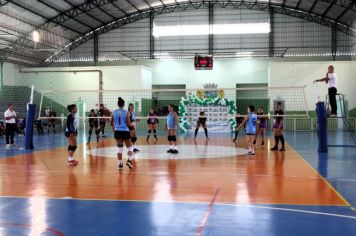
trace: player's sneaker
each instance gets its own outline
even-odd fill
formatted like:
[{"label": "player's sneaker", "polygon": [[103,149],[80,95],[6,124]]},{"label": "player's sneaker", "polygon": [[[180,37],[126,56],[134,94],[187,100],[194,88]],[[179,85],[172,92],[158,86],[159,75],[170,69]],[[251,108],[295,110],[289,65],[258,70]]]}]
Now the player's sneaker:
[{"label": "player's sneaker", "polygon": [[123,168],[123,163],[119,163],[121,164],[118,164],[117,168],[118,170],[122,170]]},{"label": "player's sneaker", "polygon": [[254,146],[256,144],[256,140],[254,140],[253,143]]},{"label": "player's sneaker", "polygon": [[170,149],[166,151],[168,152],[166,153],[173,153],[174,150]]},{"label": "player's sneaker", "polygon": [[238,139],[233,139],[233,142],[236,142],[237,140]]},{"label": "player's sneaker", "polygon": [[11,147],[11,145],[10,144],[6,144],[6,149],[10,149]]},{"label": "player's sneaker", "polygon": [[141,151],[139,149],[135,148],[133,150],[134,153]]},{"label": "player's sneaker", "polygon": [[282,152],[286,151],[285,147],[283,147],[278,151],[284,151]]},{"label": "player's sneaker", "polygon": [[158,139],[155,135],[154,140],[157,141],[158,141]]},{"label": "player's sneaker", "polygon": [[69,166],[74,166],[78,165],[78,161],[74,160],[70,160],[72,161],[68,161]]},{"label": "player's sneaker", "polygon": [[127,160],[126,164],[131,170],[133,167],[133,165],[131,160]]},{"label": "player's sneaker", "polygon": [[269,150],[273,151],[278,151],[278,147],[276,146],[275,146]]},{"label": "player's sneaker", "polygon": [[174,154],[178,154],[179,153],[178,150],[172,150],[172,152],[170,153]]},{"label": "player's sneaker", "polygon": [[264,141],[262,141],[261,145],[264,146]]},{"label": "player's sneaker", "polygon": [[148,136],[147,135],[146,142],[148,142],[150,137]]}]

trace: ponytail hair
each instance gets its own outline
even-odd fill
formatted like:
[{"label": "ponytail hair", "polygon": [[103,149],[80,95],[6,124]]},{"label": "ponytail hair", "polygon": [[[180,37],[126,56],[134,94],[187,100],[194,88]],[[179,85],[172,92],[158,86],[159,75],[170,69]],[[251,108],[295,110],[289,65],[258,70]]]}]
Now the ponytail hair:
[{"label": "ponytail hair", "polygon": [[125,102],[120,96],[118,99],[118,106],[120,107],[124,107],[125,103]]}]

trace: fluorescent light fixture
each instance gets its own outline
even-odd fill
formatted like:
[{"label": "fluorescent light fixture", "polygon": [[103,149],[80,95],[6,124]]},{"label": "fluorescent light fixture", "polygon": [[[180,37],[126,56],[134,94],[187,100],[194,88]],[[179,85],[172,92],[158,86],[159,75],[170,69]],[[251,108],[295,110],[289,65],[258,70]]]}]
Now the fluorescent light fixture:
[{"label": "fluorescent light fixture", "polygon": [[247,52],[249,51],[245,52],[237,52],[235,55],[238,57],[252,57],[253,52]]},{"label": "fluorescent light fixture", "polygon": [[270,23],[245,23],[243,24],[213,24],[210,28],[208,24],[200,25],[187,25],[165,26],[160,26],[154,25],[153,30],[153,36],[156,37],[179,36],[190,36],[205,35],[209,35],[209,32],[215,35],[220,35],[243,34],[265,34],[270,32]]},{"label": "fluorescent light fixture", "polygon": [[32,32],[32,37],[33,41],[37,43],[38,42],[40,41],[40,35],[38,31],[36,30]]},{"label": "fluorescent light fixture", "polygon": [[173,59],[171,55],[167,52],[155,52],[154,54],[155,58],[160,59]]}]

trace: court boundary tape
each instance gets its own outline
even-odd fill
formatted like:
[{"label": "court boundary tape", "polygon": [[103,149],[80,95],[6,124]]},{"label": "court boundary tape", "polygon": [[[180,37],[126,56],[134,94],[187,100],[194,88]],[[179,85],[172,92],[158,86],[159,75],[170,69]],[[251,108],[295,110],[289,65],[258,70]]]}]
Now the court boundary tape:
[{"label": "court boundary tape", "polygon": [[347,200],[343,196],[343,195],[336,190],[329,181],[320,174],[309,162],[305,160],[303,156],[296,151],[292,146],[287,143],[288,146],[290,150],[297,154],[302,161],[307,164],[312,171],[316,174],[332,189],[341,200],[345,202],[346,206],[350,207],[352,211],[353,207],[352,204]]},{"label": "court boundary tape", "polygon": [[[304,210],[280,207],[266,206],[270,204],[246,204],[224,203],[214,203],[215,206],[243,207],[261,209],[268,209],[272,210],[285,211],[301,213],[317,215],[330,216],[349,219],[356,220],[356,216],[339,214],[323,212],[315,211]],[[118,200],[89,199],[71,198],[37,197],[13,196],[0,196],[0,200],[2,198],[26,199],[35,198],[43,200],[63,200],[86,201],[99,201],[97,202],[104,201],[118,202],[147,203],[160,203],[165,204],[169,203],[176,204],[186,204],[207,205],[210,203],[199,202],[195,202],[173,201],[159,201],[137,200],[124,200],[116,199]],[[317,205],[294,205],[297,206],[306,206],[325,207],[329,207],[331,206]],[[338,206],[334,205],[333,207],[339,207],[350,208],[347,206]],[[288,206],[293,206],[292,204]]]}]

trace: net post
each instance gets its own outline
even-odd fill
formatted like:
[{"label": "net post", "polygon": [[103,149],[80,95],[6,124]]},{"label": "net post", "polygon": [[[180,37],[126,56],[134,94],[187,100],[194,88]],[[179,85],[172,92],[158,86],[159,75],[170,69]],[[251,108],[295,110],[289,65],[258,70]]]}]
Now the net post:
[{"label": "net post", "polygon": [[319,102],[316,104],[317,124],[317,134],[319,143],[318,144],[318,152],[321,153],[327,153],[328,151],[327,129],[327,124],[326,111],[325,107],[324,102]]},{"label": "net post", "polygon": [[35,115],[36,105],[34,104],[33,103],[34,87],[32,84],[31,89],[30,101],[27,105],[26,121],[26,125],[25,130],[26,130],[25,135],[25,149],[32,149],[34,148],[33,143],[33,126],[35,119]]}]

